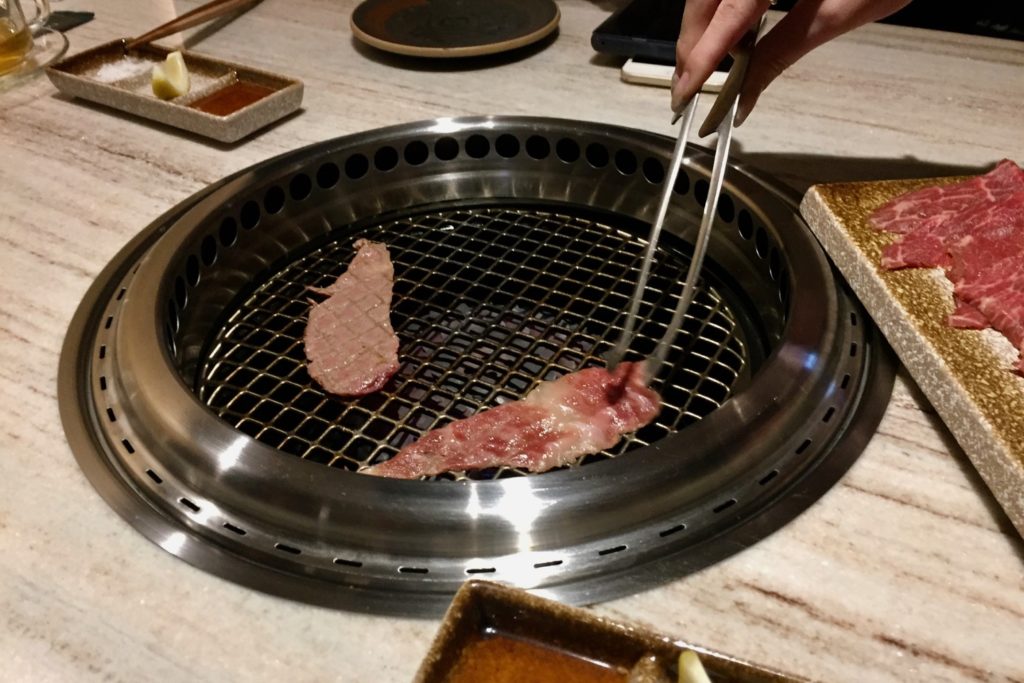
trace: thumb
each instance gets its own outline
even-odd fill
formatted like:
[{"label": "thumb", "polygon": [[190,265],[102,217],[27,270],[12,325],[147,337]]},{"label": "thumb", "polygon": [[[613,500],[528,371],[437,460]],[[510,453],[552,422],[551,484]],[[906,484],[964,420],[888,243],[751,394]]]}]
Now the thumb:
[{"label": "thumb", "polygon": [[757,42],[753,51],[741,94],[734,125],[741,125],[753,108],[763,91],[780,75],[808,52],[825,41],[825,37],[815,30],[815,13],[820,7],[820,2],[802,2],[797,5]]},{"label": "thumb", "polygon": [[768,40],[768,35],[757,44],[752,56],[740,95],[735,121],[736,126],[741,125],[751,112],[763,91],[779,76],[802,56],[806,53],[793,50],[788,45],[781,53],[769,51],[771,46],[761,47]]},{"label": "thumb", "polygon": [[782,73],[810,51],[828,41],[856,27],[884,17],[909,4],[909,0],[801,0],[756,44],[738,106],[736,125],[741,124],[750,113],[762,92]]}]

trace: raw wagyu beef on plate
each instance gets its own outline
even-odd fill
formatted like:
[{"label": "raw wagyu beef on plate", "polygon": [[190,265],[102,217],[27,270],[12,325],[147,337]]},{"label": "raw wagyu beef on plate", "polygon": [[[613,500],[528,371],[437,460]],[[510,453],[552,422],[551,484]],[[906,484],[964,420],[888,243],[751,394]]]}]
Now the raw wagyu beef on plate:
[{"label": "raw wagyu beef on plate", "polygon": [[1014,162],[1005,159],[987,174],[958,183],[921,189],[893,199],[874,213],[870,219],[876,228],[901,234],[900,239],[883,249],[881,265],[890,270],[912,267],[941,267],[953,284],[955,308],[948,321],[952,327],[976,329],[994,328],[1006,336],[1022,355],[1016,369],[1024,375],[1024,171]]}]

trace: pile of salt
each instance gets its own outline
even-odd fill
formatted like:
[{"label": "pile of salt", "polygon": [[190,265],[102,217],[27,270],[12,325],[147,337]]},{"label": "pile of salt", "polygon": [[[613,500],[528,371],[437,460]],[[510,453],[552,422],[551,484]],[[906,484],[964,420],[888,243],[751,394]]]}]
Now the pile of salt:
[{"label": "pile of salt", "polygon": [[105,83],[112,83],[130,78],[150,71],[152,67],[152,62],[132,57],[126,57],[116,61],[104,63],[92,76],[94,80]]}]

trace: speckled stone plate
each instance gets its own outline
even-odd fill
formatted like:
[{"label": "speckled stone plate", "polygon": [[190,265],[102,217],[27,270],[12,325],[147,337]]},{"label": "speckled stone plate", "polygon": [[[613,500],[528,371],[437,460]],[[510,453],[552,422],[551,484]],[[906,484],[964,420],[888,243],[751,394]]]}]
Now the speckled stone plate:
[{"label": "speckled stone plate", "polygon": [[1018,530],[1024,535],[1024,379],[1012,371],[1018,352],[1008,340],[995,330],[962,330],[949,327],[945,321],[953,309],[952,286],[939,268],[889,271],[880,268],[881,250],[898,236],[874,230],[867,221],[871,213],[889,199],[918,188],[964,180],[955,178],[829,184],[812,187],[802,200],[801,213],[846,279],[986,482]]},{"label": "speckled stone plate", "polygon": [[[150,83],[153,64],[164,61],[170,49],[149,44],[126,54],[123,40],[117,40],[74,55],[46,69],[50,81],[63,93],[226,143],[235,142],[300,109],[303,93],[303,83],[292,78],[185,51],[183,55],[193,85],[188,93],[171,100],[161,100],[153,95]],[[197,108],[201,103],[237,84],[258,88],[263,94],[260,98],[224,114],[215,114]]]},{"label": "speckled stone plate", "polygon": [[[589,676],[588,680],[626,680],[625,673],[643,657],[652,655],[672,681],[676,680],[675,664],[681,652],[687,649],[697,652],[706,671],[714,682],[785,683],[803,680],[632,625],[618,623],[598,616],[587,610],[569,606],[493,582],[475,580],[465,583],[453,599],[434,641],[415,678],[415,683],[440,683],[453,680],[467,680],[464,667],[471,666],[474,673],[473,680],[505,680],[517,673],[524,675],[517,680],[554,680],[552,669],[557,669],[558,680],[583,680],[584,675],[564,659],[532,656],[526,661],[508,661],[509,656],[522,656],[523,650],[513,649],[489,662],[470,662],[469,658],[482,656],[495,651],[477,647],[489,639],[503,638],[556,652],[585,666],[599,665],[606,676]],[[681,614],[685,612],[685,605],[680,605]]]},{"label": "speckled stone plate", "polygon": [[556,30],[561,13],[553,0],[370,0],[365,0],[351,15],[351,29],[356,38],[378,49],[411,56],[437,58],[470,57],[497,53],[522,47],[541,40]]}]

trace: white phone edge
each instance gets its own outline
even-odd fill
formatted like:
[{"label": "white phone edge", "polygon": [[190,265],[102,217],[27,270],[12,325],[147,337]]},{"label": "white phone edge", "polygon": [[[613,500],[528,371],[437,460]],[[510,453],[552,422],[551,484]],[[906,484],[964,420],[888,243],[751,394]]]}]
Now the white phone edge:
[{"label": "white phone edge", "polygon": [[[629,58],[621,68],[621,77],[624,82],[638,84],[665,87],[670,87],[674,67],[669,65],[656,64],[639,61]],[[702,88],[701,92],[719,92],[724,82],[728,72],[714,71]]]}]

